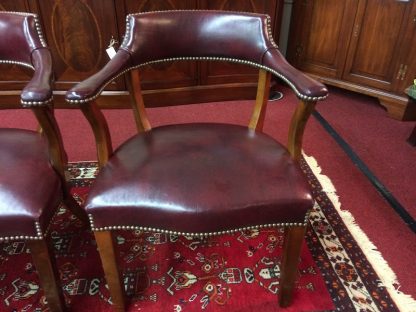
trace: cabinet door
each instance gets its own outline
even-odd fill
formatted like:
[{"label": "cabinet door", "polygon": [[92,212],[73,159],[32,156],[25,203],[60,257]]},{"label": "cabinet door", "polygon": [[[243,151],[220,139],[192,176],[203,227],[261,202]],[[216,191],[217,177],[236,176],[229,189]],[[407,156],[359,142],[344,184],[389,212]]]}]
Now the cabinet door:
[{"label": "cabinet door", "polygon": [[402,95],[405,89],[409,86],[413,84],[413,80],[416,79],[416,59],[414,50],[416,46],[416,2],[413,2],[413,6],[409,12],[410,13],[407,19],[406,27],[404,31],[403,39],[399,45],[401,53],[396,69],[394,77],[394,89],[398,94]]},{"label": "cabinet door", "polygon": [[[279,0],[241,0],[237,1],[227,0],[204,0],[200,2],[200,9],[219,10],[264,13],[270,15],[272,20],[273,34],[277,43],[279,34],[283,1]],[[228,83],[249,82],[253,82],[257,81],[258,69],[252,68],[246,66],[221,62],[203,62],[201,65],[201,84],[217,84]]]},{"label": "cabinet door", "polygon": [[[49,46],[53,57],[56,80],[55,86],[57,90],[67,90],[74,84],[79,81],[85,79],[93,74],[103,67],[109,60],[105,51],[112,36],[117,40],[121,40],[117,37],[117,27],[114,3],[112,0],[102,0],[98,1],[90,0],[32,0],[35,4],[40,15],[47,40]],[[107,86],[105,90],[120,90],[125,89],[123,79],[118,79]]]},{"label": "cabinet door", "polygon": [[[167,63],[154,64],[144,67],[140,70],[141,76],[141,84],[143,89],[165,89],[170,88],[192,86],[197,85],[198,81],[197,64],[194,62],[165,62]],[[141,12],[154,11],[197,9],[196,0],[125,0],[125,14]],[[120,30],[121,28],[124,34],[125,25],[125,15],[121,18],[119,18]]]},{"label": "cabinet door", "polygon": [[[28,81],[29,81],[33,74],[32,70],[21,66],[1,64],[0,77],[0,90],[19,90],[23,88]],[[31,12],[25,0],[2,0],[0,4],[0,11],[10,11]]]},{"label": "cabinet door", "polygon": [[291,29],[289,40],[288,58],[293,65],[304,71],[327,77],[336,78],[340,78],[344,67],[347,49],[355,15],[357,10],[358,0],[335,1],[333,0],[306,0],[302,1],[295,1],[292,12]]},{"label": "cabinet door", "polygon": [[360,0],[359,7],[355,21],[350,47],[348,53],[343,79],[352,82],[388,91],[392,91],[392,84],[394,80],[397,63],[401,48],[399,44],[406,24],[406,18],[410,9],[411,2],[407,1],[383,0]]}]

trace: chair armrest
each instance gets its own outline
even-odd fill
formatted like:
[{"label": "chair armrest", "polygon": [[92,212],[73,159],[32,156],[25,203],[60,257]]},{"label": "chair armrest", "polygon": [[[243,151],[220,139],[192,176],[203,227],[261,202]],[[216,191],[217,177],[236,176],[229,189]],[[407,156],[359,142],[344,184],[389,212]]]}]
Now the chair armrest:
[{"label": "chair armrest", "polygon": [[43,106],[48,104],[52,99],[53,94],[52,89],[53,76],[52,65],[52,61],[51,57],[50,52],[47,48],[40,48],[33,51],[31,56],[32,58],[32,63],[34,67],[34,74],[32,78],[22,91],[21,96],[21,104],[26,107],[39,106]]},{"label": "chair armrest", "polygon": [[87,103],[97,98],[106,86],[110,82],[130,69],[131,65],[130,55],[126,50],[119,49],[116,55],[98,72],[92,76],[76,85],[67,92],[65,98],[67,102],[77,104]]},{"label": "chair armrest", "polygon": [[321,83],[311,78],[295,68],[291,65],[290,65],[277,48],[268,50],[263,57],[263,65],[273,70],[273,74],[285,81],[294,91],[300,99],[308,101],[314,101],[321,100],[327,97],[328,91],[326,87]]}]

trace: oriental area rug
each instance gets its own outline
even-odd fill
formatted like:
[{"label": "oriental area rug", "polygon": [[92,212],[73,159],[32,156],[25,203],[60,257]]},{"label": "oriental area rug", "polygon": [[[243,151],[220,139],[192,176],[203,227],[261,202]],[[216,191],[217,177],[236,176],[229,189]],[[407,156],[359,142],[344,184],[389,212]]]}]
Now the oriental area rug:
[{"label": "oriental area rug", "polygon": [[[279,267],[283,235],[282,229],[270,229],[247,231],[205,239],[194,239],[184,236],[136,231],[115,231],[116,242],[120,265],[123,273],[126,292],[129,297],[128,311],[169,311],[173,312],[190,311],[262,311],[399,311],[382,282],[347,228],[329,196],[317,178],[317,173],[303,160],[302,167],[312,187],[316,203],[312,213],[299,266],[299,276],[292,305],[284,310],[277,306]],[[64,294],[70,311],[111,311],[111,300],[105,281],[93,234],[62,206],[54,218],[49,237],[53,244]],[[0,311],[48,311],[47,307],[29,251],[23,241],[0,243]],[[97,164],[92,162],[70,163],[69,177],[74,197],[82,204],[97,173]]]}]

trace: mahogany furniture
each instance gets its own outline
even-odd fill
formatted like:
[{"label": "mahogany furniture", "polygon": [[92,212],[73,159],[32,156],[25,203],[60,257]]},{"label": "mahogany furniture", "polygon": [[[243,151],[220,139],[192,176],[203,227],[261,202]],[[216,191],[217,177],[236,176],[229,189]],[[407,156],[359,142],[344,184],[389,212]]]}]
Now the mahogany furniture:
[{"label": "mahogany furniture", "polygon": [[[306,122],[317,101],[327,97],[327,88],[292,67],[280,53],[272,38],[270,18],[266,15],[217,11],[163,11],[128,15],[123,43],[114,58],[100,71],[68,91],[65,97],[69,103],[80,107],[91,126],[96,139],[100,171],[84,205],[94,232],[114,307],[118,311],[123,311],[126,306],[120,270],[116,261],[112,230],[137,230],[179,234],[202,238],[256,228],[285,227],[284,251],[280,265],[280,281],[279,302],[282,307],[290,304],[309,210],[314,206],[309,187],[298,165],[301,154],[302,136]],[[248,127],[225,124],[196,123],[150,128],[140,88],[139,71],[146,71],[150,65],[162,65],[166,62],[183,61],[218,61],[218,66],[227,66],[228,62],[250,66],[259,70],[257,98]],[[127,74],[138,133],[113,152],[108,128],[104,117],[97,107],[97,100],[104,87],[123,74]],[[292,120],[287,148],[262,132],[271,74],[286,82],[301,100]]]},{"label": "mahogany furniture", "polygon": [[[84,221],[87,220],[85,213],[76,203],[67,189],[64,174],[66,159],[59,130],[52,112],[52,70],[51,55],[43,37],[37,16],[33,14],[10,12],[0,12],[0,64],[21,66],[33,71],[32,79],[23,89],[20,96],[20,107],[33,110],[42,130],[42,135],[38,132],[20,129],[12,129],[0,128],[0,241],[25,241],[31,252],[34,264],[38,272],[41,285],[51,311],[65,311],[65,303],[60,287],[59,278],[53,256],[50,252],[46,239],[49,225],[58,207],[62,202]],[[6,102],[0,102],[0,110],[15,106]]]},{"label": "mahogany furniture", "polygon": [[402,120],[416,120],[416,113],[409,108],[408,99],[404,94],[405,88],[413,83],[416,71],[416,59],[414,55],[414,48],[416,44],[416,2],[406,0],[402,1],[392,0],[348,0],[342,1],[320,0],[295,0],[294,3],[288,51],[288,60],[296,67],[303,71],[328,84],[376,97],[382,105],[386,107],[390,117]]},{"label": "mahogany furniture", "polygon": [[[117,42],[115,48],[121,43],[125,25],[125,15],[136,12],[183,9],[196,10],[222,10],[251,12],[269,14],[271,18],[271,29],[275,37],[279,37],[283,0],[114,0],[72,0],[68,1],[48,0],[1,0],[0,10],[33,12],[39,15],[53,57],[56,82],[54,91],[55,107],[68,107],[63,94],[76,83],[89,77],[105,65],[109,59],[105,51],[113,37]],[[164,98],[169,97],[170,103],[183,104],[212,101],[214,93],[223,100],[238,99],[255,99],[257,71],[238,64],[227,64],[219,67],[214,61],[181,63],[177,62],[168,62],[149,66],[141,72],[143,94],[148,106],[164,105]],[[29,72],[10,65],[9,71],[0,72],[0,99],[12,98],[17,102],[19,95],[18,90],[29,80]],[[108,108],[124,107],[129,98],[127,82],[123,76],[107,85],[103,96],[98,100],[99,106]]]}]

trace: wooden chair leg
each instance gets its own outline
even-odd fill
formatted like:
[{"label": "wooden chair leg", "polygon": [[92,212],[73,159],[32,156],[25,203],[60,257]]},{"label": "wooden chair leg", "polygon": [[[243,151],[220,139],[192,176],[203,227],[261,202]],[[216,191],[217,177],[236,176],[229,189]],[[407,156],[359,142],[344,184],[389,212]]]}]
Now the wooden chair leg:
[{"label": "wooden chair leg", "polygon": [[65,191],[63,197],[63,202],[66,207],[87,227],[89,226],[89,220],[86,211],[82,208],[81,207],[72,196],[69,191]]},{"label": "wooden chair leg", "polygon": [[285,234],[280,274],[279,305],[282,307],[286,307],[290,305],[292,301],[293,291],[294,286],[297,275],[300,256],[302,245],[303,240],[306,232],[306,227],[300,226],[294,227],[285,227]]},{"label": "wooden chair leg", "polygon": [[123,284],[122,277],[120,273],[118,268],[113,239],[111,231],[96,231],[94,233],[100,255],[105,276],[109,289],[112,300],[114,310],[118,312],[125,311],[125,302]]},{"label": "wooden chair leg", "polygon": [[32,258],[40,279],[40,283],[48,303],[48,306],[52,312],[57,312],[66,311],[65,302],[61,286],[60,287],[59,274],[53,256],[47,243],[45,240],[33,240],[28,242],[28,246],[31,252]]}]

